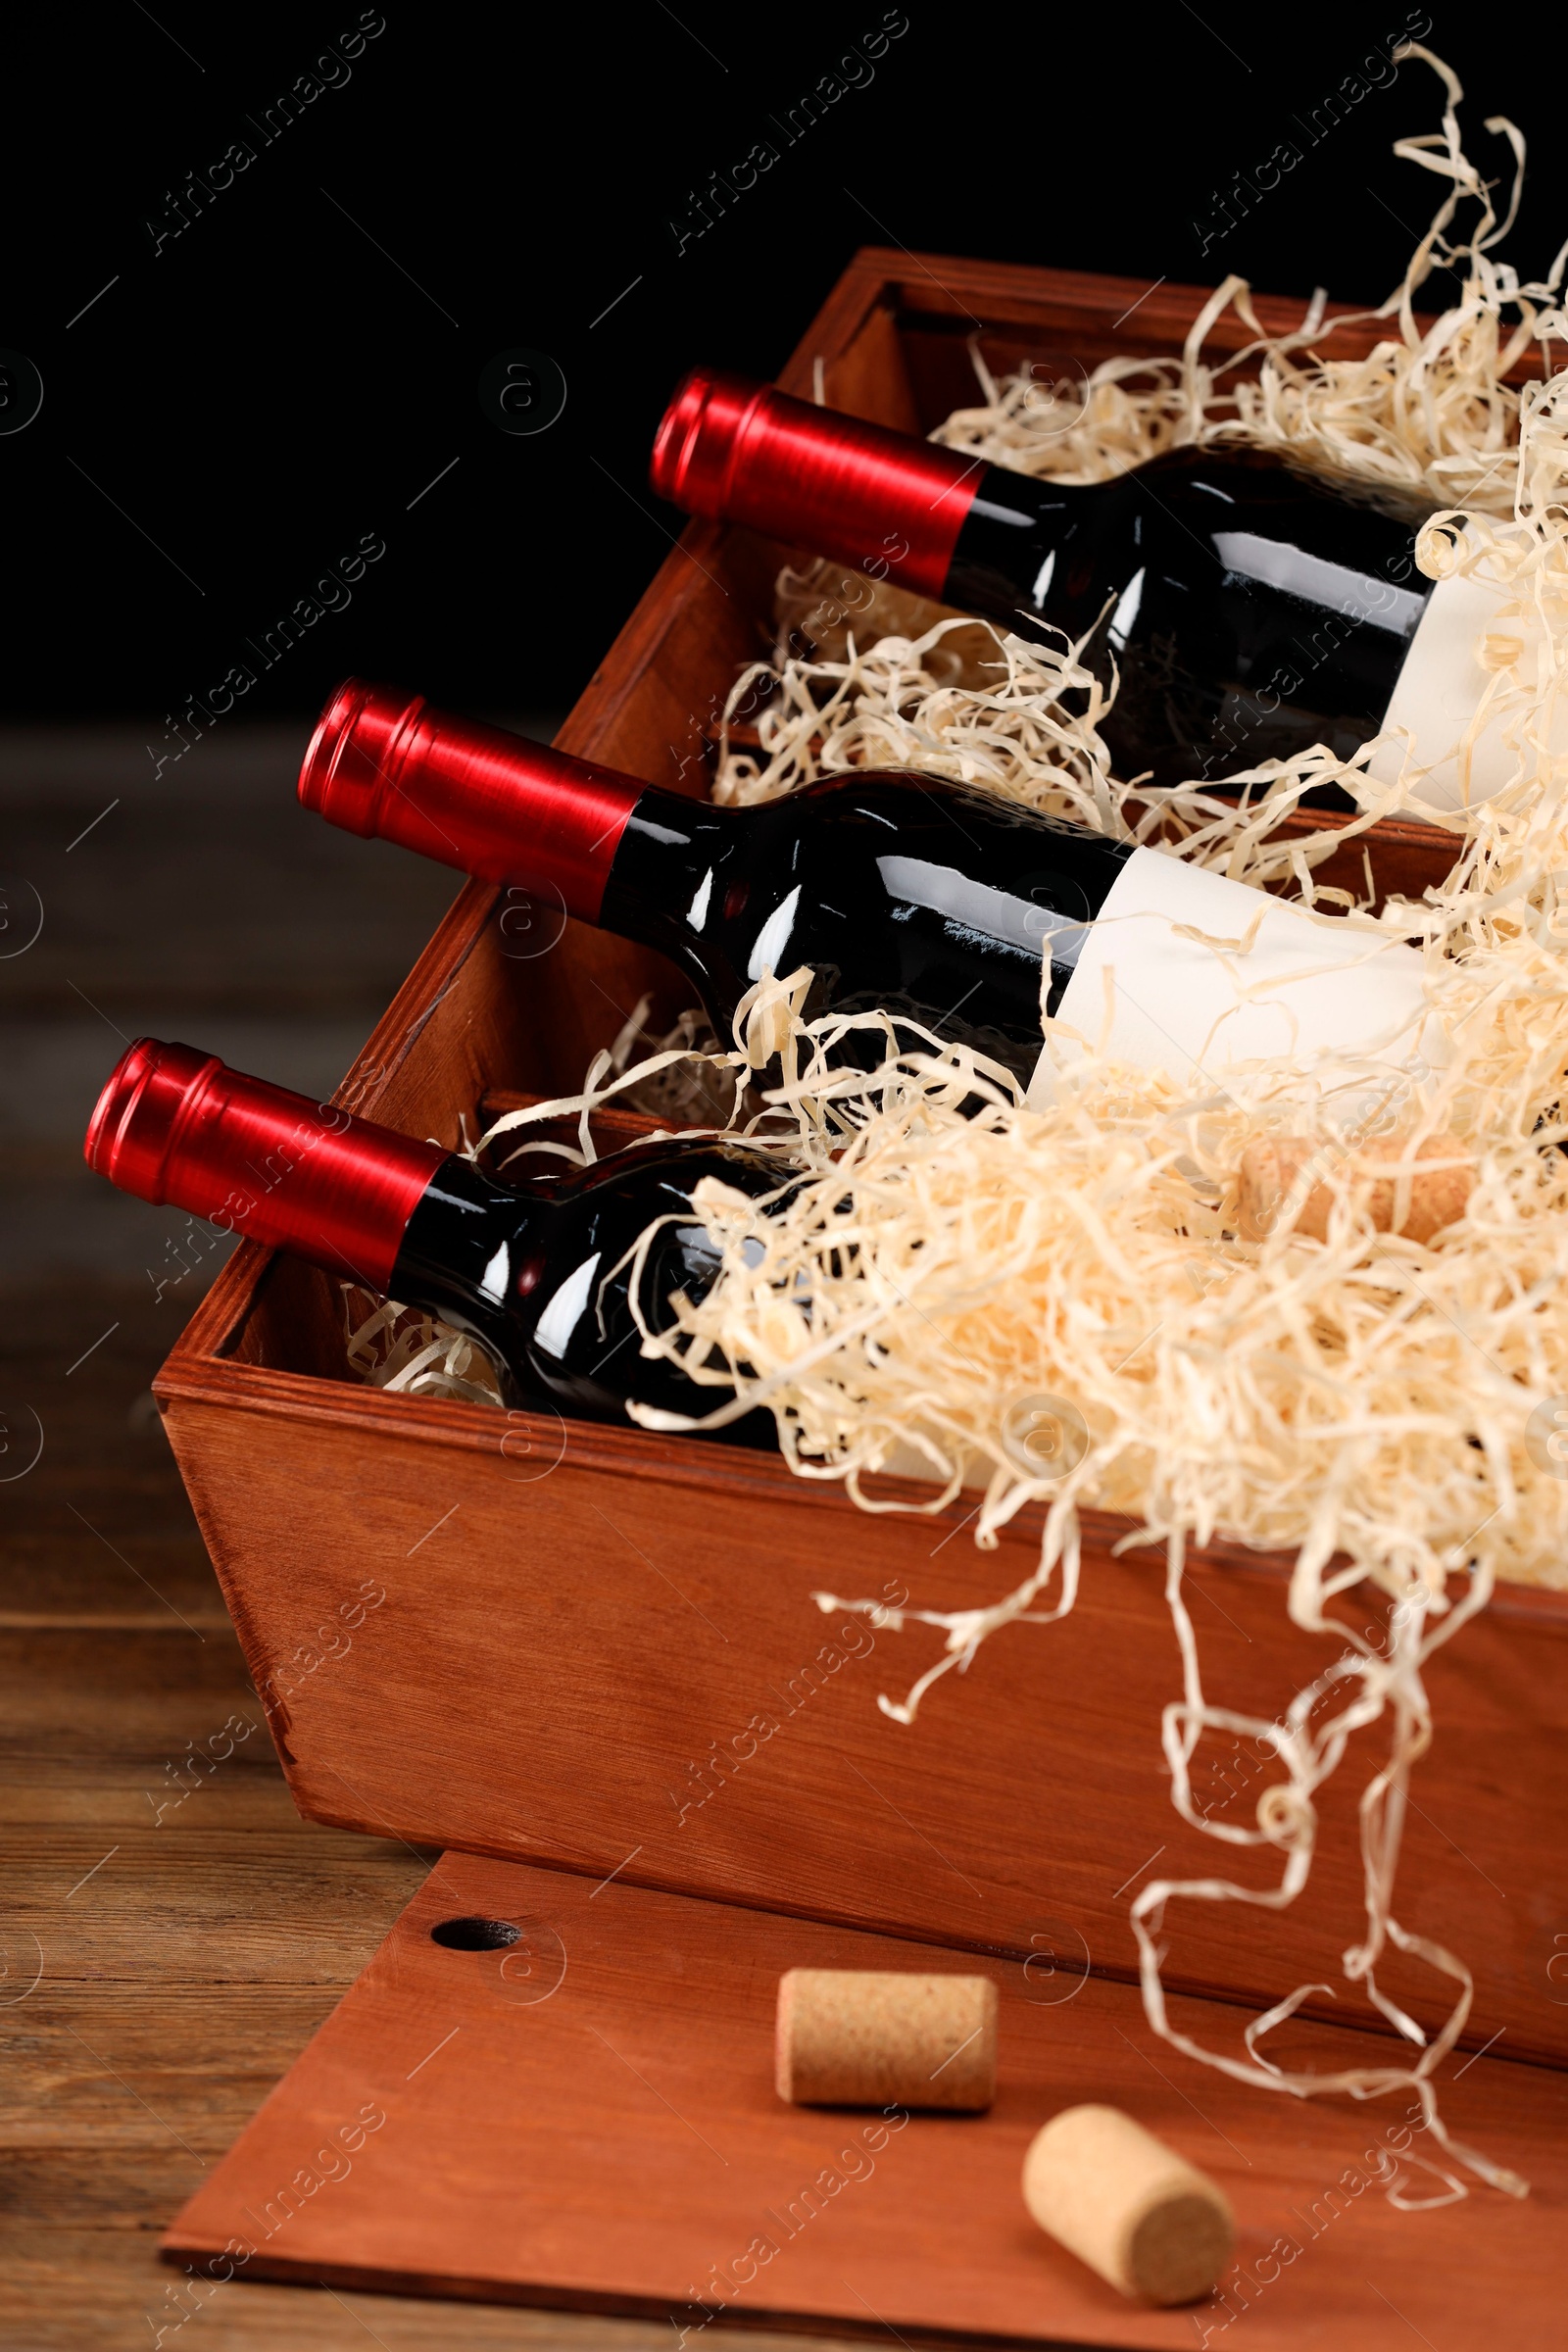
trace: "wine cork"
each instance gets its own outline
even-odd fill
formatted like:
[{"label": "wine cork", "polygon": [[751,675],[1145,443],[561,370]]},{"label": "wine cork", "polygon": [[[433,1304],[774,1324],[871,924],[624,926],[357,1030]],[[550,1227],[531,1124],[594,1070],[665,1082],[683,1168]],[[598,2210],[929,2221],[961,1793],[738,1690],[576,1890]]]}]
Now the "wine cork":
[{"label": "wine cork", "polygon": [[[1475,1182],[1475,1169],[1465,1144],[1449,1132],[1426,1137],[1412,1152],[1406,1139],[1378,1138],[1353,1146],[1294,1136],[1257,1138],[1245,1149],[1239,1171],[1239,1226],[1245,1240],[1261,1241],[1286,1217],[1297,1235],[1325,1241],[1336,1194],[1326,1178],[1343,1173],[1361,1197],[1376,1231],[1396,1231],[1422,1244],[1461,1216]],[[1322,1174],[1311,1184],[1294,1217],[1285,1205],[1297,1179],[1314,1161]],[[1375,1177],[1365,1185],[1368,1164],[1412,1158],[1416,1164],[1403,1176]],[[1427,1169],[1419,1164],[1429,1160],[1451,1163]],[[1400,1192],[1406,1206],[1396,1227]]]},{"label": "wine cork", "polygon": [[1109,2105],[1084,2104],[1061,2111],[1036,2134],[1026,2155],[1023,2174],[1024,2201],[1037,2224],[1124,2295],[1163,2306],[1196,2300],[1209,2292],[1232,2254],[1236,2228],[1230,2204],[1217,2185],[1128,2116]]},{"label": "wine cork", "polygon": [[776,2083],[780,2098],[793,2103],[860,2105],[977,2111],[991,2106],[996,2088],[998,1992],[991,1978],[961,1975],[793,1969],[780,1978],[776,2021]]}]

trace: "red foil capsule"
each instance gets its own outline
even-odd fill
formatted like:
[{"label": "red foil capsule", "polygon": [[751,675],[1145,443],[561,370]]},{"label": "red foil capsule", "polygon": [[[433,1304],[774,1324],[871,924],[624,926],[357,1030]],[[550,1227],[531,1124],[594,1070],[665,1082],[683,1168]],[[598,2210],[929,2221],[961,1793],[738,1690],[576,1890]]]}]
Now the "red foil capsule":
[{"label": "red foil capsule", "polygon": [[931,598],[941,598],[957,537],[986,467],[975,459],[809,404],[739,377],[700,368],[687,375],[663,418],[655,443],[650,479],[656,492],[688,513],[743,524],[791,545],[808,547]]},{"label": "red foil capsule", "polygon": [[302,804],[353,833],[391,840],[468,874],[543,894],[558,893],[569,914],[597,921],[606,881],[628,816],[647,786],[638,780],[499,729],[433,710],[423,699],[351,678],[339,686],[321,714],[302,766],[298,789]]},{"label": "red foil capsule", "polygon": [[171,1203],[247,1238],[308,1257],[324,1268],[385,1292],[410,1216],[447,1155],[435,1145],[414,1140],[334,1106],[240,1073],[187,1046],[141,1039],[122,1056],[100,1096],[84,1139],[87,1163],[122,1190],[156,1204]]}]

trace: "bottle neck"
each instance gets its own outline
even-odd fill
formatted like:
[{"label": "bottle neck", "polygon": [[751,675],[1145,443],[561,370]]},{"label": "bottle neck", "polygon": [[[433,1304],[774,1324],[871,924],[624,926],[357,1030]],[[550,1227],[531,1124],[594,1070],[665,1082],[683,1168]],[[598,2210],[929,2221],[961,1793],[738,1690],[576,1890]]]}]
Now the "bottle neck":
[{"label": "bottle neck", "polygon": [[[639,1354],[640,1324],[629,1303],[635,1245],[651,1225],[659,1228],[641,1273],[641,1313],[656,1329],[667,1325],[671,1293],[700,1298],[721,1263],[690,1204],[694,1187],[711,1174],[755,1195],[778,1191],[783,1171],[775,1156],[719,1142],[694,1147],[676,1138],[534,1194],[493,1182],[464,1158],[237,1072],[189,1048],[142,1039],[122,1058],[101,1096],[85,1138],[87,1162],[123,1190],[151,1202],[176,1205],[455,1323],[492,1346],[509,1381],[574,1410],[620,1421],[632,1396],[675,1413],[704,1413],[728,1393],[694,1388],[679,1365]],[[752,1414],[729,1434],[738,1442],[773,1444],[772,1424]]]},{"label": "bottle neck", "polygon": [[627,819],[646,789],[640,780],[487,725],[443,713],[422,700],[349,679],[326,706],[308,750],[298,785],[301,803],[350,832],[389,840],[471,875],[559,899],[567,913],[596,923],[607,877]]},{"label": "bottle neck", "polygon": [[123,1190],[154,1203],[174,1205],[233,1233],[307,1257],[327,1271],[386,1293],[411,1219],[439,1171],[453,1164],[439,1147],[410,1138],[335,1106],[239,1073],[188,1047],[141,1040],[122,1058],[101,1096],[88,1130],[84,1152],[89,1164]]},{"label": "bottle neck", "polygon": [[1096,513],[1107,496],[1103,485],[1059,486],[988,465],[980,470],[972,502],[955,541],[940,599],[958,609],[988,615],[1026,637],[1033,634],[1029,622],[1071,614],[1082,630],[1092,626],[1103,591],[1078,541],[1095,527]]},{"label": "bottle neck", "polygon": [[691,514],[736,522],[797,547],[830,557],[932,598],[941,596],[958,535],[987,466],[972,458],[719,372],[696,370],[682,383],[656,439],[651,477],[655,491]]},{"label": "bottle neck", "polygon": [[696,945],[721,908],[711,904],[715,890],[722,899],[728,880],[726,869],[738,836],[752,824],[752,812],[722,809],[649,786],[624,826],[604,890],[600,918],[603,927],[651,947],[693,969]]},{"label": "bottle neck", "polygon": [[539,1220],[549,1212],[548,1201],[529,1202],[515,1190],[496,1184],[466,1159],[454,1155],[442,1161],[407,1221],[387,1287],[397,1300],[433,1311],[451,1323],[506,1347],[506,1324],[515,1301],[516,1276],[528,1249],[540,1243]]}]

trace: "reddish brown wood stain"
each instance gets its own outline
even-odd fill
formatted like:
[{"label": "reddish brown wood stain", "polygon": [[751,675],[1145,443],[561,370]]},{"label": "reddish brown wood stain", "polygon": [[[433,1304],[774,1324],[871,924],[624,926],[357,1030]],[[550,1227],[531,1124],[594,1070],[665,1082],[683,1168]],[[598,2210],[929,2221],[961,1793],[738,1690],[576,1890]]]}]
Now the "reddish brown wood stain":
[{"label": "reddish brown wood stain", "polygon": [[[1568,2261],[1552,2218],[1568,2185],[1568,2086],[1560,2074],[1478,2059],[1445,2092],[1450,2125],[1536,2180],[1525,2205],[1484,2188],[1441,2213],[1398,2213],[1371,2179],[1382,2149],[1403,2146],[1409,2101],[1288,2103],[1200,2072],[1152,2039],[1132,1990],[1087,1978],[1064,1999],[1060,1981],[1001,1964],[1000,2091],[991,2112],[972,2117],[792,2110],[771,2086],[776,1978],[790,1965],[973,1969],[972,1957],[562,1874],[447,1855],[330,2020],[167,2235],[167,2257],[228,2275],[647,2313],[670,2321],[674,2345],[702,2343],[714,2311],[906,2336],[936,2329],[1042,2342],[1151,2347],[1245,2342],[1256,2352],[1393,2352],[1414,2339],[1452,2344],[1456,2290],[1478,2316],[1494,2295],[1511,2344],[1558,2341]],[[1222,2183],[1239,2216],[1238,2259],[1207,2305],[1161,2313],[1131,2306],[1034,2228],[1018,2189],[1023,2153],[1041,2123],[1084,2098],[1119,2104]],[[510,1950],[461,1951],[431,1941],[431,1927],[466,1914],[521,1924],[525,1938]],[[1234,2037],[1234,2015],[1187,2000],[1176,2019],[1189,2032]],[[1324,2064],[1328,2034],[1296,2028],[1294,2060]]]},{"label": "reddish brown wood stain", "polygon": [[[1214,1849],[1175,1820],[1157,1744],[1158,1710],[1178,1690],[1176,1651],[1151,1555],[1112,1558],[1121,1523],[1090,1522],[1082,1600],[1067,1622],[1004,1635],[906,1731],[876,1712],[878,1690],[902,1691],[935,1652],[920,1631],[857,1646],[811,1605],[816,1588],[946,1607],[995,1595],[1022,1574],[1038,1524],[1020,1521],[994,1555],[975,1552],[961,1518],[865,1517],[833,1489],[699,1443],[379,1395],[347,1381],[333,1285],[308,1269],[243,1248],[187,1330],[156,1384],[171,1436],[301,1810],[315,1819],[557,1866],[1013,1956],[1058,1949],[1115,1977],[1133,1968],[1127,1894],[1149,1869],[1213,1868]],[[1417,1773],[1398,1900],[1402,1918],[1472,1961],[1479,1984],[1470,2040],[1560,2065],[1568,2056],[1568,1988],[1547,1975],[1568,1949],[1568,1847],[1560,1834],[1568,1704],[1568,1597],[1500,1603],[1431,1667],[1439,1737]],[[488,886],[465,888],[339,1094],[387,1123],[451,1143],[486,1090],[569,1093],[647,987],[667,1020],[690,992],[656,956],[577,925],[533,961],[511,956]],[[818,355],[831,402],[903,426],[927,426],[966,393],[964,338],[980,320],[992,362],[1176,351],[1201,296],[1167,285],[1115,324],[1143,290],[1124,282],[868,251],[852,264],[780,380],[808,395]],[[679,790],[704,789],[703,743],[737,666],[764,647],[778,548],[702,524],[670,556],[562,732],[563,744]],[[1360,1919],[1353,1797],[1375,1751],[1364,1740],[1328,1797],[1309,1912],[1172,1914],[1167,1979],[1190,1991],[1263,2002],[1335,1969]],[[1324,1646],[1288,1627],[1282,1566],[1218,1546],[1193,1561],[1194,1605],[1214,1696],[1271,1714],[1324,1663]],[[1418,893],[1447,869],[1452,837],[1403,823],[1371,842],[1379,887]],[[1198,1797],[1240,1820],[1256,1800],[1256,1763],[1226,1749],[1199,1759]],[[1446,2005],[1423,1971],[1399,1962],[1387,1982],[1427,2022]],[[384,1594],[344,1642],[342,1607],[371,1587]],[[1338,329],[1340,347],[1365,350],[1375,329]],[[1359,847],[1335,878],[1360,886]]]}]

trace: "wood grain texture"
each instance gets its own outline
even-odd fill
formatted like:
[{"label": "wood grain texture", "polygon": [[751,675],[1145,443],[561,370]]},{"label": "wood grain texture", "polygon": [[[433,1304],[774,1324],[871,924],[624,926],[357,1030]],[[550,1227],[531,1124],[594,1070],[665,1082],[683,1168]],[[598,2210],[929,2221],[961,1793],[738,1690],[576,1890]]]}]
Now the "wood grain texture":
[{"label": "wood grain texture", "polygon": [[[787,1967],[923,1967],[930,1949],[472,1857],[446,1856],[331,2020],[170,2230],[165,2251],[241,2294],[240,2278],[312,2275],[340,2285],[638,2311],[663,2318],[684,2348],[717,2317],[801,2319],[902,2339],[934,2331],[1037,2342],[1164,2348],[1213,2340],[1242,2315],[1256,2352],[1324,2345],[1373,2352],[1470,2331],[1505,2296],[1511,2340],[1545,2343],[1558,2327],[1568,2266],[1555,2212],[1568,2186],[1568,2082],[1558,2075],[1476,2059],[1445,2089],[1454,2125],[1536,2177],[1537,2196],[1523,2203],[1487,2191],[1436,2214],[1396,2211],[1372,2181],[1379,2147],[1409,2145],[1404,2101],[1361,2109],[1324,2101],[1279,2108],[1176,2057],[1149,2034],[1135,1993],[1088,1979],[1069,2001],[999,1965],[1001,2082],[986,2116],[807,2111],[780,2103],[772,2083],[773,1988]],[[1019,2191],[1023,2152],[1050,2115],[1088,2098],[1119,2105],[1220,2183],[1238,2213],[1238,2259],[1203,2305],[1160,2313],[1126,2302],[1031,2224]],[[454,1916],[511,1923],[519,1940],[500,1950],[449,1949],[430,1933]],[[1290,2034],[1296,2063],[1323,2063],[1347,2037],[1298,2027]],[[1200,2034],[1225,2021],[1184,2002],[1178,2024]]]},{"label": "wood grain texture", "polygon": [[[684,1440],[378,1395],[344,1380],[333,1285],[241,1249],[157,1383],[172,1441],[301,1809],[320,1820],[632,1879],[990,1950],[1023,1954],[1054,1938],[1114,1977],[1133,1967],[1126,1895],[1146,1868],[1211,1867],[1214,1850],[1172,1816],[1156,1730],[1179,1676],[1154,1564],[1111,1556],[1121,1524],[1090,1526],[1084,1597],[1063,1626],[1001,1639],[906,1732],[875,1711],[878,1691],[902,1692],[936,1653],[916,1631],[853,1658],[810,1598],[823,1586],[873,1598],[891,1587],[939,1608],[994,1597],[1020,1574],[1039,1522],[1020,1519],[995,1556],[973,1550],[962,1513],[870,1518],[772,1462]],[[1559,1835],[1568,1598],[1551,1594],[1529,1610],[1500,1606],[1432,1666],[1439,1740],[1417,1775],[1399,1900],[1403,1917],[1476,1965],[1475,2047],[1501,2030],[1508,2052],[1568,2060],[1568,2013],[1548,1973],[1568,1926],[1568,1853]],[[462,894],[340,1091],[341,1100],[406,1130],[452,1143],[486,1090],[570,1093],[645,990],[670,1014],[689,992],[657,957],[571,924],[549,954],[519,956],[499,922],[503,894],[472,884]],[[927,422],[914,320],[961,357],[966,318],[1043,350],[1177,349],[1201,296],[1112,281],[871,252],[858,257],[803,341],[783,380],[807,393],[819,357],[826,385],[863,412]],[[743,533],[695,524],[662,567],[562,732],[565,747],[698,793],[715,710],[738,664],[765,646],[775,549]],[[1170,1980],[1194,1992],[1263,2001],[1335,1970],[1360,1911],[1352,1800],[1373,1751],[1362,1748],[1327,1798],[1309,1915],[1189,1913],[1171,1922]],[[1192,1569],[1213,1694],[1272,1714],[1323,1662],[1321,1646],[1287,1627],[1282,1570],[1217,1545]],[[1446,868],[1452,837],[1404,823],[1372,839],[1376,886],[1416,895]],[[1254,1760],[1228,1751],[1199,1758],[1200,1799],[1250,1819],[1260,1783]],[[1433,1985],[1402,1961],[1390,1979],[1423,2020],[1439,2016]],[[1361,844],[1351,843],[1333,878],[1359,888]],[[351,1628],[344,1616],[370,1588],[385,1594]]]},{"label": "wood grain texture", "polygon": [[[989,1556],[961,1541],[961,1518],[856,1517],[838,1491],[796,1482],[779,1460],[468,1407],[378,1397],[368,1459],[361,1399],[278,1373],[225,1366],[179,1394],[169,1421],[302,1810],[322,1820],[599,1872],[624,1865],[632,1880],[1017,1954],[1052,1936],[1120,1977],[1136,1967],[1125,1891],[1156,1854],[1160,1872],[1206,1872],[1208,1846],[1171,1813],[1157,1729],[1180,1676],[1156,1561],[1111,1556],[1117,1523],[1090,1521],[1082,1593],[1066,1621],[999,1638],[906,1729],[877,1710],[939,1654],[932,1634],[894,1636],[812,1604],[828,1578],[854,1598],[908,1594],[918,1605],[974,1606],[1024,1575],[1039,1525],[1020,1521]],[[1568,1723],[1568,1639],[1557,1608],[1485,1617],[1430,1668],[1440,1736],[1417,1776],[1400,1880],[1400,1916],[1465,1956],[1478,1972],[1472,2046],[1505,2029],[1509,2050],[1561,2061],[1568,2038],[1548,1970],[1568,1909],[1568,1857],[1551,1832]],[[1174,1984],[1268,2003],[1300,1982],[1334,1975],[1361,1907],[1354,1804],[1378,1750],[1368,1734],[1323,1795],[1320,1847],[1309,1897],[1288,1914],[1199,1905],[1171,1916],[1168,1972]],[[1191,1592],[1211,1690],[1270,1716],[1321,1666],[1323,1644],[1286,1625],[1284,1573],[1235,1553],[1193,1565]],[[1197,1797],[1221,1819],[1250,1820],[1265,1778],[1256,1756],[1225,1740],[1197,1758]],[[1391,1961],[1389,1982],[1427,2024],[1446,2010],[1445,1984],[1411,1962]],[[371,1588],[362,1626],[342,1622],[362,1583]]]}]

